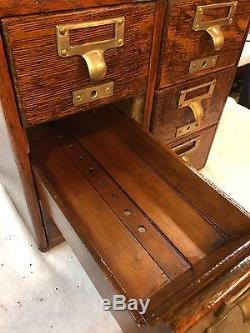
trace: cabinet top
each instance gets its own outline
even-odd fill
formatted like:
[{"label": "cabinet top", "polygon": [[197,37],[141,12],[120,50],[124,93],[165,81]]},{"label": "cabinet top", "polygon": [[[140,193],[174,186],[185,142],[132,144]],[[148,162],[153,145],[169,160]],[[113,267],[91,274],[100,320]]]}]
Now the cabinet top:
[{"label": "cabinet top", "polygon": [[[124,4],[136,2],[146,2],[150,0],[71,0],[73,1],[65,0],[60,0],[56,1],[48,0],[11,0],[13,1],[5,0],[0,0],[0,17],[5,17],[23,15],[35,14],[39,13],[60,11],[73,10],[88,8],[93,7],[115,5]],[[166,0],[159,0],[164,1]]]}]

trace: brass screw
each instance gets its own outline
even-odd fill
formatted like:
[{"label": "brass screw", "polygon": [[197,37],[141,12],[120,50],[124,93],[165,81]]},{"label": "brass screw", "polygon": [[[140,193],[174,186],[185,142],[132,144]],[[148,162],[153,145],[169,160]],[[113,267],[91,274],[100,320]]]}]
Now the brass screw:
[{"label": "brass screw", "polygon": [[124,18],[120,19],[119,20],[118,22],[120,26],[122,24],[124,23]]},{"label": "brass screw", "polygon": [[231,24],[233,23],[233,19],[231,18],[229,21],[230,25]]},{"label": "brass screw", "polygon": [[62,56],[67,56],[68,55],[68,51],[65,49],[64,48],[61,52]]},{"label": "brass screw", "polygon": [[202,14],[203,12],[203,8],[199,8],[199,13]]},{"label": "brass screw", "polygon": [[123,39],[119,39],[118,41],[118,45],[123,45]]},{"label": "brass screw", "polygon": [[79,95],[78,94],[76,98],[77,102],[80,102],[81,100],[81,96]]},{"label": "brass screw", "polygon": [[60,27],[59,32],[61,35],[65,35],[66,33],[66,29],[65,28],[61,28]]},{"label": "brass screw", "polygon": [[106,91],[107,95],[108,94],[111,92],[110,88],[107,88]]},{"label": "brass screw", "polygon": [[198,31],[199,29],[199,25],[196,25],[195,27],[195,31]]}]

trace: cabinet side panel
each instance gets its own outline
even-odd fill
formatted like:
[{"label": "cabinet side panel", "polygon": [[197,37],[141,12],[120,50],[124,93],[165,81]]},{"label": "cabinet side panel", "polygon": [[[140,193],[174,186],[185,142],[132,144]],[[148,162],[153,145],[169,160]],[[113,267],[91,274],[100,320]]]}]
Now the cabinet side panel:
[{"label": "cabinet side panel", "polygon": [[28,146],[25,135],[19,121],[18,113],[16,108],[15,97],[13,92],[3,48],[2,40],[0,38],[0,180],[11,198],[18,211],[34,238],[39,248],[44,251],[47,247],[47,241],[37,201],[28,155]]}]

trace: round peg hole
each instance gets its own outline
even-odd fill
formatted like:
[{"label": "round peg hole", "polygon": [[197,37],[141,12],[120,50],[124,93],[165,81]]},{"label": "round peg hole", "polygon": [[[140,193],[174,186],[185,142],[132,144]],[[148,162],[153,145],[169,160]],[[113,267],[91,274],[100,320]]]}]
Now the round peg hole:
[{"label": "round peg hole", "polygon": [[91,96],[93,99],[97,97],[97,92],[98,91],[94,90],[91,92]]},{"label": "round peg hole", "polygon": [[82,161],[84,159],[82,155],[81,154],[78,158],[79,161]]},{"label": "round peg hole", "polygon": [[73,147],[72,143],[71,145],[70,143],[67,147],[68,149],[72,149]]},{"label": "round peg hole", "polygon": [[146,228],[144,226],[140,226],[139,225],[138,230],[140,233],[145,233],[146,232]]},{"label": "round peg hole", "polygon": [[92,173],[94,170],[94,168],[92,167],[89,168],[89,173]]},{"label": "round peg hole", "polygon": [[129,209],[125,209],[123,213],[124,213],[125,216],[131,216],[132,214],[131,210]]}]

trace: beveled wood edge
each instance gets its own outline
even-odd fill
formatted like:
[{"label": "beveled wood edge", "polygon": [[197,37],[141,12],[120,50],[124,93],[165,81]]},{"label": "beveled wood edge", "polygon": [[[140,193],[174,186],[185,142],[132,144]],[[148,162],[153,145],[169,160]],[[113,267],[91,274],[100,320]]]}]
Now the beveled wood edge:
[{"label": "beveled wood edge", "polygon": [[[29,151],[29,146],[25,130],[22,128],[19,117],[12,83],[9,72],[8,65],[6,61],[3,43],[1,33],[0,35],[0,82],[1,80],[0,89],[0,100],[2,107],[12,146],[13,152],[15,156],[15,162],[19,171],[20,176],[24,192],[25,199],[27,204],[27,209],[29,210],[33,224],[33,228],[29,228],[40,250],[45,250],[48,246],[47,240],[40,213],[40,211],[37,200],[37,197],[33,181],[33,177],[28,157]],[[11,197],[10,192],[9,194],[15,204],[15,198]]]},{"label": "beveled wood edge", "polygon": [[236,294],[250,282],[250,256],[247,257],[238,263],[238,264],[221,276],[211,284],[190,300],[174,313],[168,316],[164,319],[176,333],[183,333],[189,330],[205,317],[211,313],[216,313],[226,301]]},{"label": "beveled wood edge", "polygon": [[142,127],[144,131],[149,131],[151,116],[153,109],[154,96],[156,85],[157,75],[158,77],[159,60],[161,52],[161,45],[163,37],[163,27],[164,25],[167,2],[166,0],[158,0],[157,2],[155,15],[154,26],[154,31],[153,35],[152,48],[150,62],[148,76],[148,83],[146,95],[145,104]]},{"label": "beveled wood edge", "polygon": [[39,14],[68,11],[71,10],[80,10],[90,8],[119,5],[127,4],[132,3],[147,2],[151,2],[158,1],[160,0],[72,0],[74,1],[62,0],[55,1],[47,0],[38,1],[30,0],[15,0],[11,1],[7,0],[0,0],[0,18],[28,15]]},{"label": "beveled wood edge", "polygon": [[[216,282],[218,278],[225,275],[228,271],[232,270],[234,273],[234,267],[237,267],[241,261],[250,256],[250,240],[248,236],[234,241],[216,250],[207,257],[203,259],[191,269],[183,274],[171,283],[171,286],[167,286],[157,293],[152,296],[150,305],[146,315],[146,320],[150,322],[155,322],[161,319],[172,321],[176,314],[188,304],[199,297],[200,293],[206,293],[206,287]],[[237,285],[231,289],[231,293],[237,292]],[[198,309],[193,308],[192,312],[196,313]],[[250,270],[250,261],[248,261],[247,266]],[[207,308],[205,312],[211,311],[212,309]],[[223,301],[227,294],[220,299]],[[173,321],[176,327],[179,324]],[[195,306],[199,308],[200,304],[199,303]],[[227,281],[224,279],[225,285]]]}]

